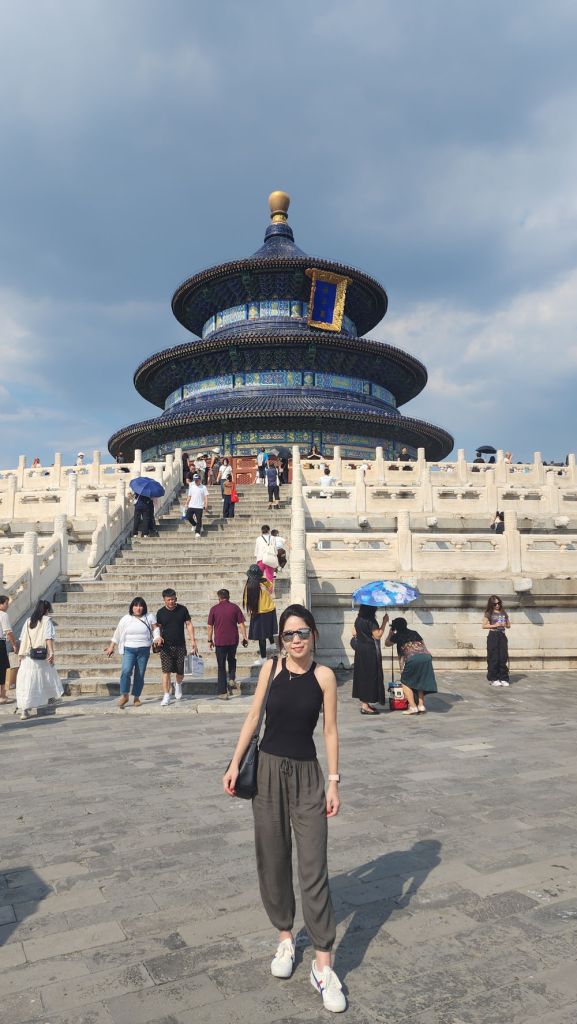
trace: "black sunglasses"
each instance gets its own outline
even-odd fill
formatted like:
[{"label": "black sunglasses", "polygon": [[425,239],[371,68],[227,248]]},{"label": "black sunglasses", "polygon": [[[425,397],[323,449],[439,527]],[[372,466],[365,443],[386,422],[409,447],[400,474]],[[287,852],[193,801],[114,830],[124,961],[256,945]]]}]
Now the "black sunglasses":
[{"label": "black sunglasses", "polygon": [[286,631],[281,634],[281,640],[286,643],[289,643],[293,641],[295,637],[299,637],[301,640],[305,640],[310,637],[312,630],[308,627],[304,627],[293,631]]}]

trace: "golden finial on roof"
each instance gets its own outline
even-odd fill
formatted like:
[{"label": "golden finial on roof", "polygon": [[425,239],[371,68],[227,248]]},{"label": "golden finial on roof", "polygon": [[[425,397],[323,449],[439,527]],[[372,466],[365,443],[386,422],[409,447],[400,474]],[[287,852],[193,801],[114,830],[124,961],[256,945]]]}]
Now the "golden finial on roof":
[{"label": "golden finial on roof", "polygon": [[268,201],[271,214],[271,219],[273,223],[279,223],[286,222],[288,218],[288,210],[290,203],[290,197],[286,192],[280,191],[275,191],[270,194]]}]

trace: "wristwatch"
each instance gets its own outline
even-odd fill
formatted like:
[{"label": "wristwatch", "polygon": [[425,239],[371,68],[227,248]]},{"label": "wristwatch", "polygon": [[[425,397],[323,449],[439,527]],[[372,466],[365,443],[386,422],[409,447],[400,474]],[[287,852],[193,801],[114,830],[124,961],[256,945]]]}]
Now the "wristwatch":
[{"label": "wristwatch", "polygon": [[341,782],[340,781],[340,773],[336,773],[334,774],[329,774],[328,777],[329,781]]}]

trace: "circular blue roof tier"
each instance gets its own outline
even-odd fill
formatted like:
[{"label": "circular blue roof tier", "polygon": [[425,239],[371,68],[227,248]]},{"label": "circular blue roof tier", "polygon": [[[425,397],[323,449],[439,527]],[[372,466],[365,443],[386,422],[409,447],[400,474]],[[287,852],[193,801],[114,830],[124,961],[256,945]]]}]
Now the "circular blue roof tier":
[{"label": "circular blue roof tier", "polygon": [[293,395],[283,403],[282,396],[267,394],[260,402],[248,403],[244,395],[242,403],[215,402],[204,408],[196,408],[188,414],[165,415],[128,426],[114,434],[109,441],[109,449],[112,454],[132,452],[136,449],[146,450],[170,440],[176,448],[180,438],[187,438],[190,434],[199,432],[224,433],[232,430],[262,432],[269,430],[317,430],[356,434],[360,432],[374,439],[375,446],[391,440],[417,448],[423,446],[427,459],[436,461],[447,455],[453,445],[453,438],[443,429],[416,419],[386,414],[369,406],[344,407],[335,403],[334,396],[322,403],[315,399],[314,409],[306,399],[300,401]]},{"label": "circular blue roof tier", "polygon": [[398,405],[402,405],[416,396],[427,383],[427,370],[421,362],[399,349],[376,340],[355,338],[327,332],[295,331],[289,328],[265,332],[219,332],[202,341],[196,340],[165,350],[147,358],[137,369],[134,376],[135,387],[142,397],[163,409],[167,398],[182,383],[242,370],[277,369],[289,370],[306,368],[313,371],[338,373],[367,378],[393,392]]}]

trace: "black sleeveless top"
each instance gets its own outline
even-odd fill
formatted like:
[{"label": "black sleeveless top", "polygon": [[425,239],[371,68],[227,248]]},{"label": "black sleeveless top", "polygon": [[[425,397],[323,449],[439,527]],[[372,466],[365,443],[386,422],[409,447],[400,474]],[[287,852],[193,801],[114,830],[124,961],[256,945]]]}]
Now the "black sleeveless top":
[{"label": "black sleeveless top", "polygon": [[265,731],[260,747],[263,752],[278,756],[299,760],[313,760],[317,757],[313,736],[323,702],[323,692],[315,676],[315,661],[306,673],[291,676],[283,659],[283,666],[271,685],[267,705]]}]

